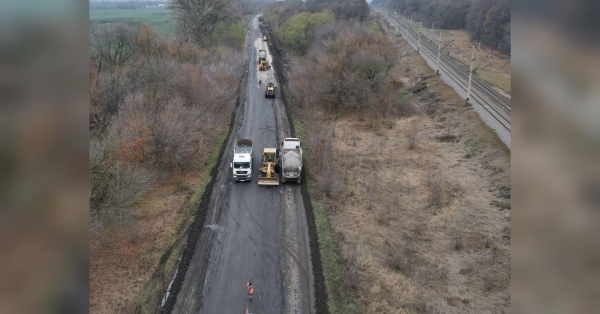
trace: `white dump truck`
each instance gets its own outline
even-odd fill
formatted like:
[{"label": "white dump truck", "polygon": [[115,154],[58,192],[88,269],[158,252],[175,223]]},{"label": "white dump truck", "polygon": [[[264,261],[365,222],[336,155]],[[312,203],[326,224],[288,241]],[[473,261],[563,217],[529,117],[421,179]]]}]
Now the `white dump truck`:
[{"label": "white dump truck", "polygon": [[291,181],[295,181],[299,184],[301,183],[301,179],[302,167],[303,163],[302,160],[302,151],[300,141],[298,138],[285,138],[283,142],[282,141],[281,158],[280,156],[282,173],[281,180],[282,182]]},{"label": "white dump truck", "polygon": [[235,142],[233,160],[230,166],[232,168],[233,178],[236,181],[250,181],[252,177],[253,146],[253,139],[239,139]]}]

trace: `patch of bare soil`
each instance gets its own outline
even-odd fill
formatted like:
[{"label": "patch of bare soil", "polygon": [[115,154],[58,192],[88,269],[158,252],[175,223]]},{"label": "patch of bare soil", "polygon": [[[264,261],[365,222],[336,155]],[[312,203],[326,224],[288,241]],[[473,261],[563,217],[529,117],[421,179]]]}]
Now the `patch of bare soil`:
[{"label": "patch of bare soil", "polygon": [[[397,118],[388,124],[373,125],[359,117],[339,117],[330,121],[335,133],[334,159],[341,187],[329,214],[345,260],[346,273],[356,275],[359,284],[354,285],[361,305],[366,313],[490,313],[509,312],[511,303],[510,289],[510,153],[498,138],[456,94],[436,77],[428,78],[429,88],[404,101],[411,103],[417,114],[410,117]],[[396,41],[403,56],[395,75],[410,88],[420,75],[429,76],[433,73],[420,58],[410,51],[403,41]]]},{"label": "patch of bare soil", "polygon": [[172,180],[155,189],[146,196],[144,201],[131,208],[126,209],[125,217],[105,222],[99,225],[90,232],[90,313],[132,313],[136,304],[140,302],[141,294],[159,263],[161,257],[177,237],[183,222],[183,213],[193,193],[193,188],[199,184],[199,176]]}]

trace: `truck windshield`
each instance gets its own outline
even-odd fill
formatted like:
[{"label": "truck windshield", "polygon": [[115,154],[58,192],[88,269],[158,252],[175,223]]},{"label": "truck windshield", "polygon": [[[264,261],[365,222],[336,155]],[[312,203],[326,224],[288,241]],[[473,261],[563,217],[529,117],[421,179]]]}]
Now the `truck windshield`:
[{"label": "truck windshield", "polygon": [[246,162],[238,162],[234,163],[234,168],[239,169],[243,169],[250,168],[250,163]]}]

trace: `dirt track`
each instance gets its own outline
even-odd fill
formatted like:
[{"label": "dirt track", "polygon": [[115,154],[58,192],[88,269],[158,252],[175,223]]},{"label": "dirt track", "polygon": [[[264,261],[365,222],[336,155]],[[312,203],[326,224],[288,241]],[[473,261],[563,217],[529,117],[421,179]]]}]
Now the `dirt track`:
[{"label": "dirt track", "polygon": [[[244,313],[247,307],[252,313],[315,313],[314,307],[308,231],[300,186],[291,183],[277,187],[258,186],[256,182],[262,149],[266,147],[278,147],[279,142],[290,134],[289,126],[279,90],[275,99],[264,99],[264,84],[276,78],[273,69],[265,72],[258,71],[256,62],[259,49],[266,49],[256,16],[250,21],[245,56],[248,62],[248,71],[241,93],[241,104],[236,113],[234,125],[215,177],[211,199],[207,207],[198,241],[188,242],[188,257],[183,256],[181,261],[189,261],[177,276],[163,310],[168,313]],[[232,142],[238,138],[252,138],[254,142],[253,180],[249,182],[233,182],[229,167],[232,156]],[[250,279],[256,288],[253,302],[247,301],[244,284]],[[258,85],[259,78],[263,83],[262,87]]]}]

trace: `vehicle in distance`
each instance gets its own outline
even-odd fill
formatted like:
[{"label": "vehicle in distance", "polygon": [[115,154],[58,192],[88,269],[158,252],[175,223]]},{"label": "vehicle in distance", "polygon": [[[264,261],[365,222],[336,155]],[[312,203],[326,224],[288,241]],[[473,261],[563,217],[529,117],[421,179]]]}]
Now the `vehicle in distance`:
[{"label": "vehicle in distance", "polygon": [[230,166],[231,166],[233,175],[233,179],[236,181],[250,181],[252,177],[253,146],[253,139],[238,139],[235,144],[234,149],[233,160]]},{"label": "vehicle in distance", "polygon": [[301,176],[303,163],[302,160],[302,151],[300,141],[298,138],[285,138],[282,144],[281,152],[282,176],[281,181],[285,183],[287,181],[296,181],[299,185],[301,182]]},{"label": "vehicle in distance", "polygon": [[275,88],[274,83],[270,82],[267,85],[265,93],[265,98],[275,98]]},{"label": "vehicle in distance", "polygon": [[259,66],[258,67],[260,71],[265,71],[271,68],[270,67],[270,66],[266,60],[266,51],[264,50],[259,50],[259,57],[258,62]]}]

